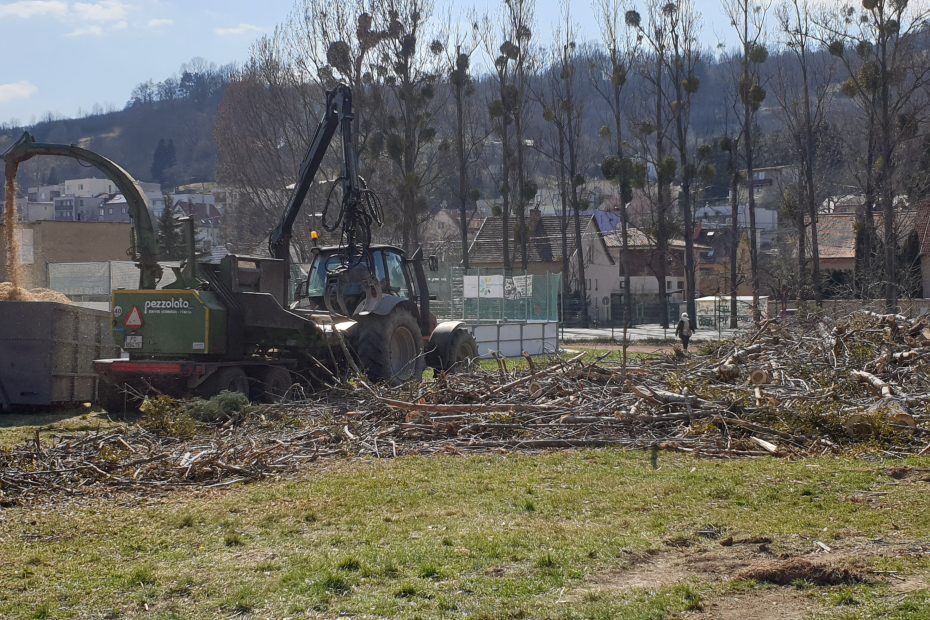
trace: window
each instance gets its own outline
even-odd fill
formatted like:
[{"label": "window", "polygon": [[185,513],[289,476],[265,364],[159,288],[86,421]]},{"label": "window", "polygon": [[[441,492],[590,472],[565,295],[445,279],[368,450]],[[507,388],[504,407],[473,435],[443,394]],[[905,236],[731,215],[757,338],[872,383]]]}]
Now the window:
[{"label": "window", "polygon": [[678,288],[683,290],[684,288],[684,281],[679,280],[677,283]]},{"label": "window", "polygon": [[403,259],[397,254],[393,252],[386,252],[385,256],[389,281],[389,287],[390,291],[403,298],[410,298],[410,293],[407,284],[406,275],[404,271]]},{"label": "window", "polygon": [[328,274],[332,271],[342,268],[342,258],[337,255],[330,255],[325,257],[317,256],[312,264],[308,284],[308,296],[313,297],[318,297],[324,294]]},{"label": "window", "polygon": [[384,261],[384,254],[379,250],[372,252],[372,259],[374,263],[374,270],[376,279],[383,290],[387,283]]}]

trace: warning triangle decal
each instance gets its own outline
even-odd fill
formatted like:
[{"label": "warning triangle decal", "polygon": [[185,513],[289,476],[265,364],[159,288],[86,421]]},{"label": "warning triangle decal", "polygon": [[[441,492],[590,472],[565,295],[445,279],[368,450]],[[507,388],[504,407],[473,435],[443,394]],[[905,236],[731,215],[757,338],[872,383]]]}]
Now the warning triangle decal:
[{"label": "warning triangle decal", "polygon": [[143,320],[140,312],[138,308],[134,306],[129,313],[124,323],[125,327],[129,329],[137,329],[141,328],[143,324]]}]

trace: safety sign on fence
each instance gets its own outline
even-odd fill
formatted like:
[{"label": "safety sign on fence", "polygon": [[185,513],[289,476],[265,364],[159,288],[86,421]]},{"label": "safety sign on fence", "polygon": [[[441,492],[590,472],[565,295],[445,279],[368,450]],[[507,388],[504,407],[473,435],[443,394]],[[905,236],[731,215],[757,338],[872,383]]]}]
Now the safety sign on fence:
[{"label": "safety sign on fence", "polygon": [[512,300],[530,298],[533,294],[533,275],[512,276],[496,275],[484,275],[472,276],[466,275],[463,279],[464,298],[473,298],[508,299]]}]

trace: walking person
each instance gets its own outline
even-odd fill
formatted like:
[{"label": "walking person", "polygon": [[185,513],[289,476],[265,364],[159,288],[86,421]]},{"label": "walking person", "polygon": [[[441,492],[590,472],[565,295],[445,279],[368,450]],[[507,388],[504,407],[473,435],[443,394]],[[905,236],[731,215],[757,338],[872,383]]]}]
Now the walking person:
[{"label": "walking person", "polygon": [[680,338],[684,352],[687,352],[690,338],[694,331],[688,314],[685,311],[681,316],[676,328],[675,335]]}]

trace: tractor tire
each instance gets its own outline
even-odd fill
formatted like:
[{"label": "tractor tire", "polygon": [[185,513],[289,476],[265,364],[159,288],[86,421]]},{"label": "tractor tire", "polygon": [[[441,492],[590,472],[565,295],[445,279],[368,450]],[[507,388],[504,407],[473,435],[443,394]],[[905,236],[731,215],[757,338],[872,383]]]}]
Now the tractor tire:
[{"label": "tractor tire", "polygon": [[112,416],[121,416],[132,411],[138,407],[138,403],[133,403],[124,390],[122,385],[112,383],[99,379],[97,389],[96,404],[103,408],[106,412]]},{"label": "tractor tire", "polygon": [[397,307],[387,316],[369,315],[363,318],[358,326],[358,332],[354,339],[354,348],[362,369],[371,381],[384,382],[397,386],[412,380],[420,381],[425,367],[425,363],[421,333],[418,321],[407,309]]},{"label": "tractor tire", "polygon": [[437,351],[434,357],[433,368],[438,372],[443,372],[449,374],[468,370],[475,360],[479,357],[477,345],[472,335],[466,329],[456,329],[444,350]]},{"label": "tractor tire", "polygon": [[243,369],[237,366],[229,366],[231,367],[220,368],[207,378],[197,389],[197,394],[203,398],[208,399],[224,391],[241,393],[248,397],[250,393],[248,377]]},{"label": "tractor tire", "polygon": [[257,400],[265,403],[273,403],[282,401],[294,383],[292,379],[290,371],[286,368],[281,366],[267,366],[259,369],[255,374],[258,382],[253,391],[253,400]]}]

